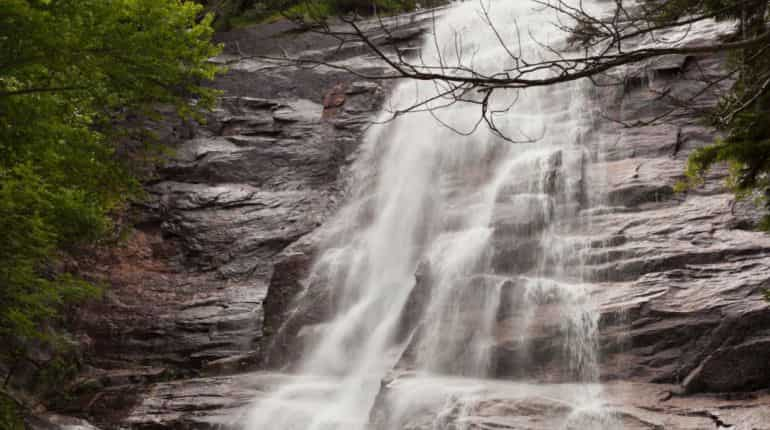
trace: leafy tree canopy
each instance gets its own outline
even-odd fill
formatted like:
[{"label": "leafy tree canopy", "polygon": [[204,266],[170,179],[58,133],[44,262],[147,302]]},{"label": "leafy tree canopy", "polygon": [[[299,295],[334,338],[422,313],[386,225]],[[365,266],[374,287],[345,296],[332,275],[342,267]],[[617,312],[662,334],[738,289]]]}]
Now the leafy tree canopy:
[{"label": "leafy tree canopy", "polygon": [[44,327],[64,304],[96,294],[97,288],[57,268],[56,261],[82,246],[95,243],[110,231],[110,215],[140,193],[138,180],[124,160],[115,155],[119,140],[127,132],[116,127],[129,114],[148,114],[159,104],[175,106],[181,115],[193,115],[197,108],[211,106],[217,93],[200,85],[219,70],[206,60],[220,51],[212,42],[211,17],[201,18],[201,5],[175,0],[4,0],[0,2],[0,239],[0,339],[5,343],[0,352],[0,360],[7,363],[23,355],[25,347],[31,343],[51,342],[56,337]]},{"label": "leafy tree canopy", "polygon": [[446,0],[424,0],[420,1],[412,0],[194,0],[203,5],[217,16],[216,27],[222,29],[261,22],[267,22],[287,18],[309,22],[323,20],[333,16],[354,13],[363,15],[382,14],[390,14],[414,10],[419,3],[423,6],[435,6],[446,3]]},{"label": "leafy tree canopy", "polygon": [[[728,53],[728,67],[737,71],[732,91],[724,98],[712,114],[711,121],[724,135],[713,144],[694,151],[688,160],[687,173],[690,185],[696,185],[702,181],[704,175],[715,163],[726,162],[731,166],[728,184],[739,198],[753,198],[768,207],[770,192],[770,93],[770,57],[766,54],[770,45],[766,40]],[[681,11],[692,13],[712,13],[719,19],[733,19],[738,21],[737,32],[730,37],[739,40],[748,40],[766,34],[768,30],[767,25],[768,0],[678,0],[671,3]],[[766,215],[761,227],[770,230],[770,215]]]}]

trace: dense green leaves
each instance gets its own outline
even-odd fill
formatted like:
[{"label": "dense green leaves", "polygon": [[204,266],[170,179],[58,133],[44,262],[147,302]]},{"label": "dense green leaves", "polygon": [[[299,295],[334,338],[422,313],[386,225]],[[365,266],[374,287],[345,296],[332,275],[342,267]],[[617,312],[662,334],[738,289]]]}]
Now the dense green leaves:
[{"label": "dense green leaves", "polygon": [[[0,4],[0,76],[3,84],[0,95],[71,92],[65,99],[80,102],[99,103],[99,107],[124,107],[150,101],[173,102],[185,92],[198,92],[210,100],[211,93],[199,87],[200,79],[211,78],[217,69],[203,61],[217,51],[209,42],[211,31],[207,18],[200,24],[193,24],[200,6],[168,0],[53,0],[49,1],[7,0]],[[80,120],[92,120],[85,111]]]},{"label": "dense green leaves", "polygon": [[711,14],[718,19],[747,19],[751,16],[761,15],[764,7],[767,0],[646,0],[642,5],[647,8],[647,13],[651,16],[664,21],[675,19],[687,15],[699,15],[704,13]]},{"label": "dense green leaves", "polygon": [[200,85],[219,70],[206,60],[220,51],[211,42],[211,17],[201,18],[201,6],[174,0],[4,0],[0,2],[0,239],[0,338],[6,346],[0,351],[0,360],[7,362],[22,357],[27,346],[52,344],[58,335],[48,328],[62,306],[97,294],[98,289],[61,269],[58,261],[103,238],[111,229],[110,217],[129,200],[139,196],[142,190],[125,157],[116,154],[129,131],[117,127],[129,115],[150,115],[156,105],[174,105],[181,115],[194,115],[200,108],[212,106],[217,93]]},{"label": "dense green leaves", "polygon": [[363,15],[370,15],[374,13],[389,14],[412,10],[420,3],[424,6],[444,4],[446,0],[424,0],[420,2],[413,0],[196,0],[217,14],[217,27],[226,29],[235,26],[287,18],[312,22],[323,20],[335,15],[342,15],[350,13],[355,13]]},{"label": "dense green leaves", "polygon": [[[728,67],[737,70],[737,79],[730,93],[722,101],[711,117],[714,124],[724,136],[711,145],[694,151],[689,158],[686,174],[690,185],[695,185],[701,182],[704,174],[716,163],[727,162],[730,167],[729,185],[738,198],[751,198],[767,206],[770,189],[770,93],[770,58],[765,54],[770,45],[764,42],[730,53]],[[735,38],[748,40],[766,32],[767,0],[708,0],[702,1],[680,0],[676,3],[698,7],[707,12],[718,13],[720,18],[737,18],[740,24]],[[762,227],[770,229],[770,216],[766,216]]]}]

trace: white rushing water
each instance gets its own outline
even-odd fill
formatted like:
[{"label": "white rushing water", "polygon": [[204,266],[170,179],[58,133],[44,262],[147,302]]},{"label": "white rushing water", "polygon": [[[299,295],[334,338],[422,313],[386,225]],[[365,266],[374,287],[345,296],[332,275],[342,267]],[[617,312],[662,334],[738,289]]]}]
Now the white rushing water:
[{"label": "white rushing water", "polygon": [[[587,141],[596,117],[590,84],[578,82],[553,87],[495,93],[492,106],[514,106],[495,118],[499,129],[515,140],[537,138],[533,143],[513,143],[500,138],[483,125],[467,136],[442,126],[436,118],[460,131],[472,130],[480,115],[478,104],[458,103],[436,112],[415,112],[371,129],[355,168],[356,178],[349,202],[332,221],[328,243],[316,262],[308,285],[328,289],[334,304],[333,319],[312,329],[312,338],[293,380],[256,401],[243,420],[245,430],[418,429],[512,428],[617,428],[596,415],[600,404],[596,344],[596,318],[582,271],[581,256],[586,241],[575,239],[588,219],[579,211],[592,203],[586,174],[595,155]],[[445,65],[456,64],[461,55],[466,64],[483,72],[495,72],[512,60],[498,39],[522,49],[522,55],[532,61],[551,55],[540,44],[559,45],[565,36],[554,28],[555,16],[526,0],[500,0],[489,4],[489,14],[499,34],[492,31],[475,1],[456,5],[437,22],[434,36],[427,39],[422,53],[427,63],[436,63],[438,50]],[[433,95],[440,88],[429,82],[404,82],[390,95],[390,106],[401,109]],[[511,412],[527,398],[529,411],[539,410],[541,427],[526,423],[526,413]],[[473,426],[479,420],[496,420],[498,427]],[[510,408],[495,419],[491,404]],[[382,382],[397,374],[403,375],[386,384]]]}]

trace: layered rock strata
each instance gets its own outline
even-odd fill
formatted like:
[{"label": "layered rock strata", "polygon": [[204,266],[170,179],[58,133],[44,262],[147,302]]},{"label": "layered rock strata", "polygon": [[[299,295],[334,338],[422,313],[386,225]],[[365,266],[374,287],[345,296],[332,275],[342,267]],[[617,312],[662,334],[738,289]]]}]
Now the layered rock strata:
[{"label": "layered rock strata", "polygon": [[[300,353],[297,340],[331,317],[325,287],[305,279],[324,232],[317,229],[337,207],[346,189],[346,168],[354,158],[367,122],[378,108],[385,90],[335,70],[294,68],[270,71],[262,61],[240,57],[275,53],[283,40],[292,52],[366,68],[374,66],[363,47],[337,51],[331,41],[304,32],[290,38],[287,23],[223,35],[233,70],[215,84],[227,93],[207,124],[183,136],[173,160],[147,189],[152,197],[129,249],[114,256],[108,275],[114,287],[102,303],[85,314],[80,325],[92,348],[91,372],[83,376],[85,389],[75,411],[111,428],[122,424],[141,429],[207,429],[236,424],[241,409],[288,376],[271,373],[231,375],[256,368],[289,369]],[[599,316],[600,370],[614,418],[630,429],[770,428],[770,364],[770,310],[761,293],[770,286],[770,238],[753,230],[757,209],[735,200],[723,185],[724,171],[717,170],[699,187],[684,194],[673,192],[690,151],[713,141],[714,135],[691,111],[676,111],[663,124],[628,128],[611,121],[599,121],[588,136],[592,164],[577,181],[584,195],[604,195],[593,201],[584,196],[580,214],[590,228],[568,238],[580,244],[578,258]],[[718,73],[720,58],[677,57],[654,63],[616,92],[596,94],[620,122],[654,117],[670,108],[660,92],[683,96],[698,90],[703,73]],[[471,428],[547,429],[570,418],[578,429],[599,418],[580,414],[547,391],[518,399],[503,382],[486,388],[485,400],[475,403]],[[518,226],[502,213],[496,223],[491,275],[515,291],[519,274],[528,272],[527,257],[538,256],[537,243],[505,240],[535,226]],[[545,301],[535,304],[529,342],[536,354],[529,376],[542,381],[556,380],[547,359],[557,347],[549,339],[558,328]],[[496,377],[518,379],[517,341],[506,335],[506,324],[515,324],[516,295],[501,301],[493,360]],[[381,399],[397,395],[413,378],[407,356],[384,384]],[[425,266],[416,275],[417,286],[403,319],[421,314],[420,277],[431,274]],[[433,428],[436,410],[412,414],[408,429]],[[387,417],[387,402],[372,411],[374,424]],[[559,162],[552,159],[551,180],[557,187]],[[482,286],[489,280],[478,278],[468,285]]]}]

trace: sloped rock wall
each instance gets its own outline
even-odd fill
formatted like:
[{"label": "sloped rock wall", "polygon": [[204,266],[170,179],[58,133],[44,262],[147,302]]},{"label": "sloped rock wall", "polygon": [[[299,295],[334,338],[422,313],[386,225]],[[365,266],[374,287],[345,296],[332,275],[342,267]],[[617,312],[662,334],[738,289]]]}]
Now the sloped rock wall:
[{"label": "sloped rock wall", "polygon": [[[144,399],[151,383],[203,375],[229,374],[256,368],[262,363],[263,320],[268,330],[279,323],[281,305],[274,296],[264,302],[276,262],[281,268],[283,251],[319,226],[336,207],[345,188],[345,171],[352,160],[368,119],[375,113],[385,94],[379,85],[344,74],[285,67],[268,73],[236,68],[213,83],[226,91],[217,109],[199,126],[163,124],[162,141],[174,145],[170,160],[146,187],[149,199],[138,210],[140,220],[124,245],[96,257],[93,266],[82,269],[95,278],[105,280],[109,287],[103,300],[81,309],[74,323],[85,352],[85,370],[73,388],[77,396],[68,412],[87,417],[110,428],[125,419]],[[265,54],[277,49],[276,40],[281,40],[292,49],[304,48],[303,35],[284,22],[239,33],[239,44],[227,43],[226,51],[244,55]],[[315,47],[332,44],[315,36]],[[276,276],[290,276],[291,270],[280,270]],[[225,34],[218,36],[226,43],[232,35]],[[276,293],[291,298],[291,290]]]},{"label": "sloped rock wall", "polygon": [[[691,150],[713,142],[715,135],[697,115],[687,110],[677,110],[661,124],[627,129],[608,124],[602,128],[607,156],[601,164],[606,172],[610,210],[593,215],[594,234],[600,237],[623,238],[613,244],[608,241],[591,253],[589,261],[602,311],[602,340],[606,362],[605,377],[682,384],[687,391],[746,391],[770,387],[770,367],[757,357],[767,353],[767,334],[770,329],[770,309],[761,292],[770,285],[770,237],[764,233],[750,230],[759,211],[749,203],[737,203],[723,184],[725,172],[721,167],[711,173],[705,184],[684,194],[673,194],[673,188],[683,177],[684,164]],[[659,115],[671,107],[657,96],[664,90],[684,100],[704,85],[701,81],[717,74],[722,61],[719,57],[682,58],[673,73],[657,74],[643,85],[623,91],[606,110],[621,113],[623,121],[634,121]],[[705,97],[699,103],[715,103],[717,99]]]},{"label": "sloped rock wall", "polygon": [[[106,273],[114,287],[101,304],[85,313],[80,325],[92,348],[92,371],[82,377],[89,387],[74,410],[112,427],[121,424],[146,429],[206,429],[233,423],[239,409],[285,376],[260,373],[257,381],[244,376],[209,376],[205,374],[228,374],[263,367],[287,369],[300,353],[297,339],[330,316],[322,285],[308,285],[306,277],[321,238],[318,228],[343,198],[347,168],[364,133],[364,126],[386,93],[379,87],[333,71],[294,69],[266,72],[257,61],[241,61],[215,84],[228,93],[207,124],[184,136],[172,161],[148,189],[152,197],[129,248],[111,257]],[[717,169],[702,186],[683,195],[672,192],[691,150],[712,141],[715,135],[690,112],[678,112],[661,124],[630,128],[602,121],[591,134],[593,165],[581,180],[585,204],[581,215],[590,219],[582,260],[600,316],[601,372],[626,428],[704,429],[730,425],[743,429],[768,429],[770,401],[763,391],[737,395],[707,395],[694,393],[748,391],[770,389],[770,311],[761,291],[770,286],[770,238],[752,229],[757,209],[736,202],[723,186],[724,172]],[[654,116],[668,108],[658,97],[661,88],[681,95],[698,88],[697,73],[716,73],[719,58],[673,58],[651,67],[619,92],[605,95],[606,112],[620,113],[620,121]],[[363,49],[340,52],[306,34],[288,38],[286,23],[223,35],[230,55],[273,52],[283,39],[294,52],[308,50],[321,57],[367,64]],[[499,396],[478,405],[477,428],[550,428],[500,417],[521,410],[572,413],[559,404],[532,404]],[[492,265],[502,275],[527,269],[509,266],[539,252],[505,237],[539,226],[521,226],[501,212]],[[494,363],[500,377],[517,378],[510,361],[512,345],[501,335]],[[548,350],[548,313],[545,306],[534,311],[542,329],[532,334]],[[516,321],[502,308],[499,331]],[[548,378],[548,365],[536,363],[544,371],[535,377]],[[296,299],[299,292],[311,289],[305,302]],[[603,201],[587,201],[590,194],[607,196]],[[419,294],[409,308],[420,309]],[[403,374],[394,372],[395,388]]]}]

